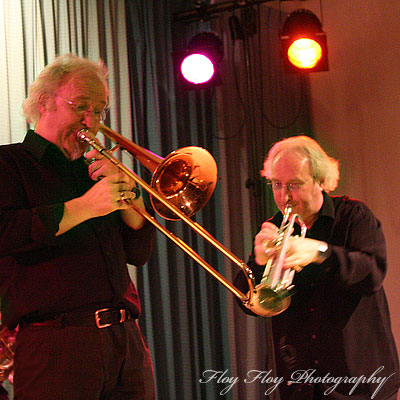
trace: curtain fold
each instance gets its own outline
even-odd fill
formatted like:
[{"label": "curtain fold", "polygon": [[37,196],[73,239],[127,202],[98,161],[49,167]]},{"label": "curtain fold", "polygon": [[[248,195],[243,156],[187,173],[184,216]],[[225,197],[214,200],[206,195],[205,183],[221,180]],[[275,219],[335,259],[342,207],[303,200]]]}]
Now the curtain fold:
[{"label": "curtain fold", "polygon": [[[223,198],[223,224],[225,232],[224,241],[231,250],[246,261],[252,247],[253,237],[258,231],[262,223],[276,212],[271,192],[259,174],[266,154],[272,144],[281,138],[302,133],[311,133],[311,127],[308,80],[306,76],[284,73],[280,56],[279,30],[283,18],[277,10],[267,5],[259,5],[229,13],[225,13],[215,20],[214,29],[224,41],[223,87],[217,89],[217,105],[219,148],[219,167],[221,171],[220,185]],[[258,399],[265,398],[268,385],[259,379],[252,383],[248,376],[249,371],[256,370],[269,372],[274,375],[274,357],[269,319],[252,317],[244,314],[237,306],[235,300],[228,296],[228,321],[230,334],[232,375],[241,378],[233,390],[235,399]],[[231,18],[236,18],[240,27],[244,34],[244,38],[232,40],[235,36],[230,27]],[[238,272],[226,262],[225,269],[231,280]],[[269,395],[271,400],[279,398],[276,390]]]},{"label": "curtain fold", "polygon": [[112,106],[108,122],[118,129],[128,132],[132,131],[130,115],[130,92],[126,84],[129,80],[128,71],[128,53],[126,37],[125,10],[125,3],[108,0],[23,0],[17,1],[0,0],[0,49],[1,53],[0,70],[1,82],[0,93],[2,104],[0,111],[1,123],[0,144],[22,141],[27,126],[21,111],[21,106],[29,86],[46,64],[50,62],[58,55],[70,52],[96,61],[101,58],[107,64],[109,71]]},{"label": "curtain fold", "polygon": [[[219,397],[224,385],[213,380],[206,384],[199,383],[204,371],[211,369],[224,370],[229,368],[230,354],[226,314],[226,294],[224,289],[199,266],[168,239],[158,233],[154,254],[147,267],[138,271],[138,282],[143,302],[143,316],[141,324],[145,331],[153,354],[159,399],[199,399],[232,398],[230,394]],[[175,86],[173,56],[177,46],[173,39],[185,34],[185,26],[178,33],[172,23],[172,14],[178,5],[171,1],[127,2],[128,46],[130,50],[131,85],[134,91],[135,125],[139,128],[138,135],[139,144],[162,156],[180,147],[191,145],[204,147],[217,157],[217,143],[213,135],[216,126],[214,98],[211,93],[182,93]],[[223,273],[223,262],[215,250],[181,222],[165,221],[166,227],[183,240],[210,264]],[[218,190],[204,209],[192,218],[221,240],[221,234],[217,229],[220,224],[219,197]],[[185,6],[190,6],[191,2],[187,1]]]},{"label": "curtain fold", "polygon": [[17,132],[25,130],[25,123],[23,119],[20,115],[21,101],[25,95],[25,81],[23,37],[22,10],[20,2],[13,2],[0,0],[0,105],[0,144],[6,144],[11,142],[16,136],[12,137],[11,132],[17,135]]}]

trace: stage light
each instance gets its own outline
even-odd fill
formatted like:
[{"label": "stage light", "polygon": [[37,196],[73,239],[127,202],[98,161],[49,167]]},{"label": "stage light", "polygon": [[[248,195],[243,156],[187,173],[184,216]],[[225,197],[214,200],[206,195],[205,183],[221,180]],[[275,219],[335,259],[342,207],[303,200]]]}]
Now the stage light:
[{"label": "stage light", "polygon": [[213,62],[206,56],[202,54],[192,54],[184,58],[181,64],[181,72],[184,78],[191,83],[196,84],[203,84],[209,81],[215,75],[215,70]]},{"label": "stage light", "polygon": [[192,38],[187,46],[185,53],[179,58],[179,65],[178,78],[180,82],[185,89],[200,89],[215,86],[221,83],[219,65],[223,57],[223,47],[222,42],[217,35],[211,32],[203,32],[196,35]]},{"label": "stage light", "polygon": [[326,33],[322,31],[322,25],[317,16],[310,11],[305,9],[300,9],[291,13],[285,21],[280,35],[282,55],[285,69],[291,72],[307,72],[326,71],[329,69],[328,62],[328,54]]}]

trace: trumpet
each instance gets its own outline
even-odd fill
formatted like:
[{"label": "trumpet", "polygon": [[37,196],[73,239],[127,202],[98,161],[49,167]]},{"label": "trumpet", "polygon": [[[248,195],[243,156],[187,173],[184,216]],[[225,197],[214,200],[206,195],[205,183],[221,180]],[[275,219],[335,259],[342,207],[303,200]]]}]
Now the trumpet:
[{"label": "trumpet", "polygon": [[259,303],[263,302],[262,294],[255,286],[255,279],[252,271],[245,263],[219,242],[206,230],[189,218],[205,205],[213,193],[217,179],[217,169],[215,161],[211,154],[205,149],[193,146],[185,147],[172,152],[167,157],[163,158],[139,146],[108,127],[100,124],[99,131],[112,141],[117,143],[116,147],[126,151],[135,158],[153,174],[150,185],[113,155],[114,149],[110,151],[94,138],[87,129],[82,129],[76,133],[78,140],[89,144],[131,178],[135,183],[148,192],[153,208],[161,217],[171,220],[181,220],[218,250],[241,270],[246,277],[249,288],[247,295],[243,293],[196,253],[190,246],[163,226],[160,222],[146,211],[138,208],[131,201],[129,205],[186,253],[232,293],[239,298],[243,305],[261,316],[269,316],[270,312],[261,307],[254,307],[254,299],[257,298]]},{"label": "trumpet", "polygon": [[266,316],[274,316],[286,310],[289,306],[291,302],[291,290],[294,287],[292,283],[296,268],[283,270],[283,263],[286,255],[288,244],[296,218],[299,222],[301,227],[301,238],[305,238],[307,227],[299,214],[294,213],[292,205],[286,205],[282,222],[278,232],[278,237],[272,244],[273,248],[277,251],[268,259],[260,284],[256,286],[257,294],[253,299],[252,311],[258,314],[262,313]]}]

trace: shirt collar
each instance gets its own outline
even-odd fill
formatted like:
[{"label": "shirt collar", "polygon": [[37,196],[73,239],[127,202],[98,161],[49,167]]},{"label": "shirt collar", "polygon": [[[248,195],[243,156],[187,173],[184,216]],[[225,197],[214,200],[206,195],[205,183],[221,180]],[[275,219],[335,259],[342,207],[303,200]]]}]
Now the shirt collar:
[{"label": "shirt collar", "polygon": [[335,209],[333,200],[327,193],[323,191],[323,195],[324,199],[323,204],[320,210],[318,218],[319,217],[325,217],[323,216],[334,218],[335,216]]},{"label": "shirt collar", "polygon": [[23,142],[26,149],[30,152],[40,161],[43,157],[47,151],[53,152],[57,152],[63,154],[59,148],[54,144],[41,136],[32,130],[28,130],[28,131]]},{"label": "shirt collar", "polygon": [[[39,162],[42,161],[45,156],[52,158],[54,157],[60,162],[64,161],[69,164],[73,161],[67,158],[57,145],[54,144],[32,130],[28,130],[23,143],[27,150],[33,154],[37,158]],[[84,157],[80,157],[79,159],[75,161],[81,162],[85,160]]]}]

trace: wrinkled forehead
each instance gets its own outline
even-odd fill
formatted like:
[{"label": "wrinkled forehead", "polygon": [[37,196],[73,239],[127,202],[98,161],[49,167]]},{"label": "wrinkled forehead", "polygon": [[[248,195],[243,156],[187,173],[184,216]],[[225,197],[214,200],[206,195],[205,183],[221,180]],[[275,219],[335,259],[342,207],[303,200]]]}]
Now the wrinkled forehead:
[{"label": "wrinkled forehead", "polygon": [[106,87],[104,83],[95,73],[88,71],[84,72],[70,74],[65,80],[59,88],[58,93],[67,94],[71,96],[78,97],[85,99],[96,101],[103,101],[107,103],[108,97],[108,87]]},{"label": "wrinkled forehead", "polygon": [[297,150],[293,149],[284,149],[276,154],[273,160],[271,170],[273,179],[277,175],[281,176],[282,175],[288,176],[293,175],[293,179],[300,176],[312,176],[311,165],[309,158],[303,153]]}]

